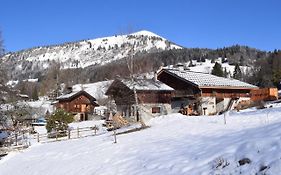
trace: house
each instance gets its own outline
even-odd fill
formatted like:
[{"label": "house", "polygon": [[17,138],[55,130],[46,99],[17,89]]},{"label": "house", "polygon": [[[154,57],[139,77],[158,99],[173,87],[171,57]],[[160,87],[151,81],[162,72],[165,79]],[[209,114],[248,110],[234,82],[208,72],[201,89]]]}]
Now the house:
[{"label": "house", "polygon": [[254,89],[258,89],[258,87],[238,80],[220,77],[213,75],[205,73],[197,72],[181,69],[167,69],[165,68],[158,71],[157,79],[162,82],[175,89],[175,92],[172,99],[172,109],[178,110],[184,108],[186,114],[190,115],[192,114],[209,115],[218,113],[223,112],[236,106],[240,103],[245,102],[250,100],[250,91]]},{"label": "house", "polygon": [[[139,121],[141,117],[141,119],[145,121],[153,117],[170,113],[171,111],[171,101],[172,93],[174,89],[163,83],[154,79],[133,79],[135,80],[127,79],[116,79],[107,90],[106,95],[108,95],[114,100],[117,107],[117,112],[118,112],[128,119]],[[138,105],[136,105],[136,98],[137,102]]]},{"label": "house", "polygon": [[94,110],[95,107],[99,105],[96,103],[96,99],[91,95],[85,91],[83,90],[79,90],[81,91],[77,91],[71,92],[67,94],[62,95],[57,98],[57,103],[55,103],[55,107],[58,109],[63,109],[68,112],[74,114],[72,115],[76,115],[75,120],[79,120],[81,121],[88,120],[89,118],[89,114],[92,114]]}]

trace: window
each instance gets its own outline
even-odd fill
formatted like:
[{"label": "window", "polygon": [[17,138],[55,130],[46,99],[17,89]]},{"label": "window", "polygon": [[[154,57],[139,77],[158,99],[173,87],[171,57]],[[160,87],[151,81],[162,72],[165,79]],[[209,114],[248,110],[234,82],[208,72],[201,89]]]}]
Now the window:
[{"label": "window", "polygon": [[160,107],[152,107],[152,113],[160,113]]}]

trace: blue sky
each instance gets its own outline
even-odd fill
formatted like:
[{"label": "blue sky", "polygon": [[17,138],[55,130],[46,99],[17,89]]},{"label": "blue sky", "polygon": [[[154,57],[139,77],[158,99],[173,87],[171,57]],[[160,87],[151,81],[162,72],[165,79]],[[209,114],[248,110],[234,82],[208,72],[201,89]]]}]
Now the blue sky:
[{"label": "blue sky", "polygon": [[149,30],[178,44],[186,47],[217,48],[237,44],[246,45],[260,49],[265,50],[281,49],[281,0],[169,0],[134,0],[100,0],[100,1],[88,0],[1,0],[0,21],[0,28],[4,42],[7,51],[15,51],[27,48],[43,45],[57,44],[65,42],[109,36],[124,33],[128,31]]}]

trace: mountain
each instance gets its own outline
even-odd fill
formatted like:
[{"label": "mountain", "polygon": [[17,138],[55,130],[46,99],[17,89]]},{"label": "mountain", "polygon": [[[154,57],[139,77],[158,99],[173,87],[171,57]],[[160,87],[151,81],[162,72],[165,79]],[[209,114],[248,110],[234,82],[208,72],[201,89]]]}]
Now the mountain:
[{"label": "mountain", "polygon": [[181,47],[160,36],[148,31],[140,31],[138,32],[126,35],[118,35],[107,37],[80,41],[49,46],[42,46],[7,54],[1,59],[2,65],[6,67],[9,74],[10,79],[37,78],[36,73],[43,71],[54,65],[59,63],[60,69],[77,68],[83,68],[95,65],[104,65],[113,61],[119,60],[126,57],[142,53],[153,53],[173,49],[181,49]]}]

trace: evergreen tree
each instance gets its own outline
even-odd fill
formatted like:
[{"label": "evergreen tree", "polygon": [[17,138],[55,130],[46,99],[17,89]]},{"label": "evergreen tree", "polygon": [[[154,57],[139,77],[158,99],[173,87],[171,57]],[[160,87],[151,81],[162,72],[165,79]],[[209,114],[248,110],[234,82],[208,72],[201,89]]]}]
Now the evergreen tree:
[{"label": "evergreen tree", "polygon": [[193,59],[190,59],[190,63],[189,63],[188,67],[193,67],[194,66],[192,60]]},{"label": "evergreen tree", "polygon": [[233,78],[236,79],[241,80],[242,78],[242,72],[238,64],[236,62],[235,67],[233,75]]},{"label": "evergreen tree", "polygon": [[227,70],[225,66],[223,73],[223,77],[228,78],[229,72],[228,74]]},{"label": "evergreen tree", "polygon": [[221,64],[220,64],[216,62],[212,70],[211,74],[214,75],[222,77],[224,76],[223,70]]},{"label": "evergreen tree", "polygon": [[68,113],[61,109],[59,109],[54,112],[48,119],[46,127],[48,133],[49,133],[53,131],[59,132],[58,136],[61,137],[66,135],[66,132],[68,128],[68,124],[74,121],[73,116],[72,114]]},{"label": "evergreen tree", "polygon": [[32,93],[32,99],[34,100],[38,100],[38,91],[37,87],[34,87]]}]

